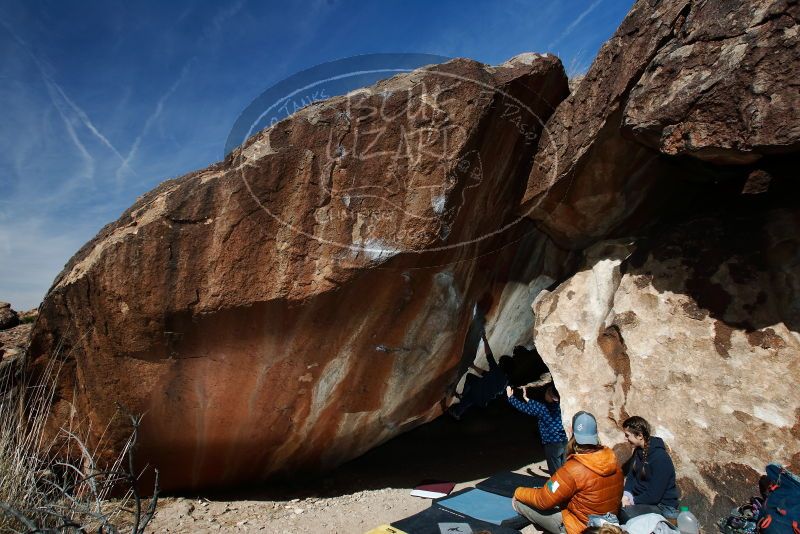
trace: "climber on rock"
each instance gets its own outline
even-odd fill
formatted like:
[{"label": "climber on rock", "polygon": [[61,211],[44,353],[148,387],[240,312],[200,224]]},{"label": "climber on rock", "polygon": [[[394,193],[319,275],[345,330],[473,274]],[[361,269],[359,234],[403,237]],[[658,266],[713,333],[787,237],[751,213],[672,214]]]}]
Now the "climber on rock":
[{"label": "climber on rock", "polygon": [[448,409],[448,413],[458,421],[471,406],[485,407],[488,403],[502,393],[508,382],[505,369],[511,357],[504,356],[499,363],[495,359],[488,342],[485,331],[480,335],[483,341],[487,361],[489,365],[489,371],[484,371],[471,363],[470,368],[476,371],[480,375],[467,374],[461,395],[455,394],[459,401]]}]

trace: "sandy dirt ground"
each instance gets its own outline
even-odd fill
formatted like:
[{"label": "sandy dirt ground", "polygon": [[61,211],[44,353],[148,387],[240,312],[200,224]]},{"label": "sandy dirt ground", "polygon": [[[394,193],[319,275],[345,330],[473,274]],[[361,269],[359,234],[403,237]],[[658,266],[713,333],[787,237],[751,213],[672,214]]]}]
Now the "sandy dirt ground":
[{"label": "sandy dirt ground", "polygon": [[[467,487],[500,471],[512,470],[524,473],[530,468],[533,474],[546,474],[534,419],[518,413],[501,399],[484,409],[473,409],[460,422],[445,416],[390,441],[330,473],[315,480],[297,481],[279,486],[266,486],[197,495],[174,495],[161,498],[157,513],[147,532],[156,533],[255,532],[280,534],[287,533],[326,533],[359,534],[379,525],[407,517],[430,506],[430,500],[409,496],[410,490],[424,479],[448,480],[456,483],[456,490]],[[522,532],[536,532],[531,526]]]}]

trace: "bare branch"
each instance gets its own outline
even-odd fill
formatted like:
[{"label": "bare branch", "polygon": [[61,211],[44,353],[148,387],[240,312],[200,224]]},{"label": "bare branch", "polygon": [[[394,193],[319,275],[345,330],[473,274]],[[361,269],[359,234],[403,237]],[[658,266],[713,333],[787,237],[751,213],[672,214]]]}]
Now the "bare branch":
[{"label": "bare branch", "polygon": [[[119,534],[119,528],[112,523],[117,520],[128,522],[126,513],[133,513],[133,534],[142,534],[155,515],[159,493],[159,474],[156,469],[152,497],[145,503],[137,486],[148,466],[138,473],[134,471],[134,455],[142,416],[132,416],[120,407],[130,420],[132,433],[113,463],[98,466],[97,455],[101,447],[100,441],[83,440],[85,425],[72,413],[56,437],[44,432],[54,397],[56,380],[51,376],[43,376],[35,386],[25,381],[17,390],[16,398],[0,397],[0,442],[4,471],[0,479],[4,485],[11,479],[12,485],[0,488],[0,527],[3,531],[30,534],[58,534],[66,532]],[[105,499],[113,487],[124,491],[122,501],[111,504]],[[48,367],[55,369],[54,362],[58,362],[58,371],[64,358],[52,358]],[[132,511],[124,509],[132,496],[135,505]],[[93,435],[90,420],[87,435]],[[110,426],[110,421],[103,431],[104,437]]]},{"label": "bare branch", "polygon": [[157,503],[159,491],[159,473],[158,469],[154,469],[155,475],[155,479],[153,493],[148,509],[144,516],[142,520],[141,529],[139,532],[144,533],[144,530],[147,525],[153,518],[155,514]]},{"label": "bare branch", "polygon": [[40,532],[40,530],[33,522],[16,510],[4,502],[0,501],[0,508],[7,514],[11,515],[26,527],[28,528],[30,533]]}]

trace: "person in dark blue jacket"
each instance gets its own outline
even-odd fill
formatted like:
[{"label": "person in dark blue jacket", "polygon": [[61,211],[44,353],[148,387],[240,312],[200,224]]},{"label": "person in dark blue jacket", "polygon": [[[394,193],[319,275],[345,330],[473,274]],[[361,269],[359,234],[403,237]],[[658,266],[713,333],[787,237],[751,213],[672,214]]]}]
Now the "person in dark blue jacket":
[{"label": "person in dark blue jacket", "polygon": [[636,415],[623,421],[623,428],[627,442],[634,446],[634,454],[626,465],[626,475],[620,520],[624,522],[633,517],[648,513],[657,513],[674,520],[678,514],[679,495],[676,483],[675,468],[662,439],[651,435],[651,425],[643,418]]},{"label": "person in dark blue jacket", "polygon": [[524,403],[513,395],[513,389],[509,385],[506,389],[508,401],[513,407],[525,414],[537,417],[540,435],[544,449],[548,470],[551,476],[564,464],[567,441],[567,437],[562,424],[559,395],[552,383],[546,390],[544,403],[534,400],[528,399],[524,387],[523,392]]}]

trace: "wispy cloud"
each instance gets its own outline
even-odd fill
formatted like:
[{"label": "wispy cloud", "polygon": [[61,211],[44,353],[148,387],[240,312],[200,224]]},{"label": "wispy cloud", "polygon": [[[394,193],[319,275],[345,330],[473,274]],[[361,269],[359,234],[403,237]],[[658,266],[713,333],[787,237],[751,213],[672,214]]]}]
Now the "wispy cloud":
[{"label": "wispy cloud", "polygon": [[246,2],[246,0],[240,0],[232,5],[222,9],[213,17],[209,26],[204,33],[206,37],[215,37],[219,35],[225,27],[226,22],[237,14],[242,9]]},{"label": "wispy cloud", "polygon": [[147,118],[142,129],[135,139],[130,149],[116,172],[117,186],[121,185],[125,171],[130,169],[130,164],[136,156],[140,145],[143,139],[149,132],[156,120],[160,117],[163,112],[165,103],[174,93],[186,77],[187,73],[194,62],[196,58],[194,56],[182,69],[178,78],[158,100],[153,112]]},{"label": "wispy cloud", "polygon": [[573,55],[569,62],[565,67],[567,76],[571,78],[576,76],[585,74],[589,67],[593,59],[593,58],[587,56],[583,47],[580,47]]},{"label": "wispy cloud", "polygon": [[189,6],[181,12],[181,13],[176,20],[176,23],[179,24],[183,22],[194,10],[193,6]]},{"label": "wispy cloud", "polygon": [[576,17],[559,36],[548,45],[548,49],[552,50],[558,43],[571,34],[574,29],[603,1],[601,0],[595,0],[590,6]]},{"label": "wispy cloud", "polygon": [[[162,95],[157,101],[153,111],[147,118],[141,130],[132,143],[131,147],[115,174],[117,186],[121,185],[125,175],[137,155],[141,144],[163,112],[166,103],[185,79],[189,70],[197,60],[197,56],[192,56],[186,63],[175,81]],[[221,8],[202,32],[204,42],[210,42],[216,40],[224,30],[227,22],[240,12],[246,3],[246,0],[240,0],[234,4]],[[183,19],[189,14],[190,10],[186,10],[180,15],[179,20]]]},{"label": "wispy cloud", "polygon": [[59,85],[42,70],[42,74],[49,83],[55,88],[58,93],[73,111],[85,127],[104,145],[111,150],[114,155],[124,162],[124,157],[108,139],[97,129],[84,110],[79,107],[75,102],[71,100]]},{"label": "wispy cloud", "polygon": [[[93,157],[89,152],[81,141],[75,130],[72,119],[67,116],[63,108],[63,104],[59,101],[57,91],[54,84],[45,79],[46,85],[51,102],[61,118],[65,128],[71,140],[75,146],[84,163],[84,170],[80,177],[84,180],[93,180],[94,176],[95,162]],[[67,183],[71,185],[72,180]]]},{"label": "wispy cloud", "polygon": [[[85,147],[78,139],[72,121],[67,118],[65,111],[57,102],[54,91],[69,108],[81,124],[98,140],[126,165],[125,159],[112,143],[99,130],[90,119],[87,113],[72,100],[61,87],[48,73],[43,61],[36,55],[28,44],[4,21],[0,20],[5,29],[34,62],[40,75],[46,84],[51,100],[67,126],[68,132],[75,143],[82,157],[90,156]],[[132,168],[128,170],[135,173]]]}]

